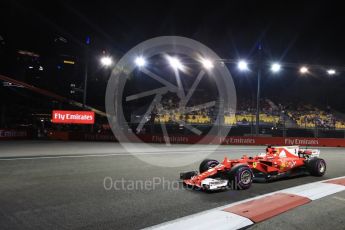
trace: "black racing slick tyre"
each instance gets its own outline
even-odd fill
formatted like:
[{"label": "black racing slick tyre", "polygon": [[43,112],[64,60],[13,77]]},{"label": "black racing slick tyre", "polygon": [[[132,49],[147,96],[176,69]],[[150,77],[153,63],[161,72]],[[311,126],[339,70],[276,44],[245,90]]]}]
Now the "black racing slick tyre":
[{"label": "black racing slick tyre", "polygon": [[324,175],[326,171],[326,164],[325,160],[324,160],[320,158],[314,157],[308,161],[307,166],[308,171],[311,175],[320,177]]},{"label": "black racing slick tyre", "polygon": [[208,170],[209,169],[214,167],[218,165],[220,163],[216,160],[210,159],[206,159],[202,161],[199,167],[199,172],[202,173]]},{"label": "black racing slick tyre", "polygon": [[253,180],[253,173],[251,169],[248,165],[242,164],[240,165],[236,165],[233,167],[228,175],[229,175],[229,185],[232,189],[239,190],[244,190],[250,188],[252,184]]}]

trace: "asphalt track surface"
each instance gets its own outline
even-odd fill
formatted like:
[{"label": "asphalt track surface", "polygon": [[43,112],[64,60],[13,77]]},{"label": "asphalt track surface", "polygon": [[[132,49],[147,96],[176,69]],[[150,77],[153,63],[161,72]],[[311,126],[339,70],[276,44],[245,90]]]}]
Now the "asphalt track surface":
[{"label": "asphalt track surface", "polygon": [[[183,145],[173,146],[161,153],[142,153],[140,145],[134,154],[129,154],[117,143],[67,142],[15,141],[11,142],[0,142],[0,229],[140,229],[188,215],[252,197],[298,185],[345,175],[345,148],[321,148],[321,157],[325,159],[328,165],[327,174],[321,178],[307,176],[267,183],[255,183],[249,190],[241,191],[228,191],[209,194],[201,192],[185,190],[178,182],[179,172],[198,168],[199,162],[185,166],[170,168],[151,165],[138,159],[136,155],[149,156],[153,154],[165,162],[173,161],[178,154],[188,154],[197,156],[202,152],[207,151],[207,146],[199,145],[188,151],[183,151]],[[208,157],[220,160],[225,156],[236,158],[244,154],[253,155],[263,151],[264,147],[260,146],[222,146]],[[268,229],[265,221],[257,229]],[[303,223],[307,226],[308,222],[301,222],[303,230]],[[316,205],[315,210],[321,207]]]}]

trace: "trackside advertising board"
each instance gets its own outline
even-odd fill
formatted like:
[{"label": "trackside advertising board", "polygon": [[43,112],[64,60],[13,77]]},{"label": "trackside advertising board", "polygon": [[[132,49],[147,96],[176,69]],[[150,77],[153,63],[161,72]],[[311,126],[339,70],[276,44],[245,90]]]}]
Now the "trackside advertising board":
[{"label": "trackside advertising board", "polygon": [[95,120],[95,113],[91,111],[75,111],[57,110],[53,110],[52,113],[52,122],[55,123],[74,124],[94,124]]},{"label": "trackside advertising board", "polygon": [[1,129],[0,127],[0,140],[4,140],[21,139],[27,139],[32,136],[30,132],[26,130],[22,130],[8,129]]}]

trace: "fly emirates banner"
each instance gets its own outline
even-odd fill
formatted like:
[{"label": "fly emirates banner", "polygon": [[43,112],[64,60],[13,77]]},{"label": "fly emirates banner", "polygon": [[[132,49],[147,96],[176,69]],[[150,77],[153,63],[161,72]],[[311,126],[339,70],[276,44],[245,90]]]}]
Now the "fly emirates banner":
[{"label": "fly emirates banner", "polygon": [[95,120],[95,116],[94,112],[90,111],[75,111],[57,110],[53,110],[52,113],[52,122],[55,123],[75,124],[94,124]]}]

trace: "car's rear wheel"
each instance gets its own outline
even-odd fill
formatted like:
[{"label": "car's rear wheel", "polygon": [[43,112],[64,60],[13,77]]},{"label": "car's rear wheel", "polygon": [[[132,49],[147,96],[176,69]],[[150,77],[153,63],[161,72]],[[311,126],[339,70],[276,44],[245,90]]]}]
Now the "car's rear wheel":
[{"label": "car's rear wheel", "polygon": [[229,175],[229,184],[232,189],[238,190],[242,190],[250,188],[253,181],[253,173],[249,166],[244,164],[242,165],[238,165],[234,166]]},{"label": "car's rear wheel", "polygon": [[310,174],[314,176],[318,176],[319,177],[324,175],[326,171],[326,163],[324,159],[313,157],[315,158],[310,159],[307,164],[307,168]]},{"label": "car's rear wheel", "polygon": [[211,168],[213,168],[219,164],[220,163],[216,160],[210,159],[206,159],[202,161],[199,167],[199,172],[202,173],[206,171]]}]

